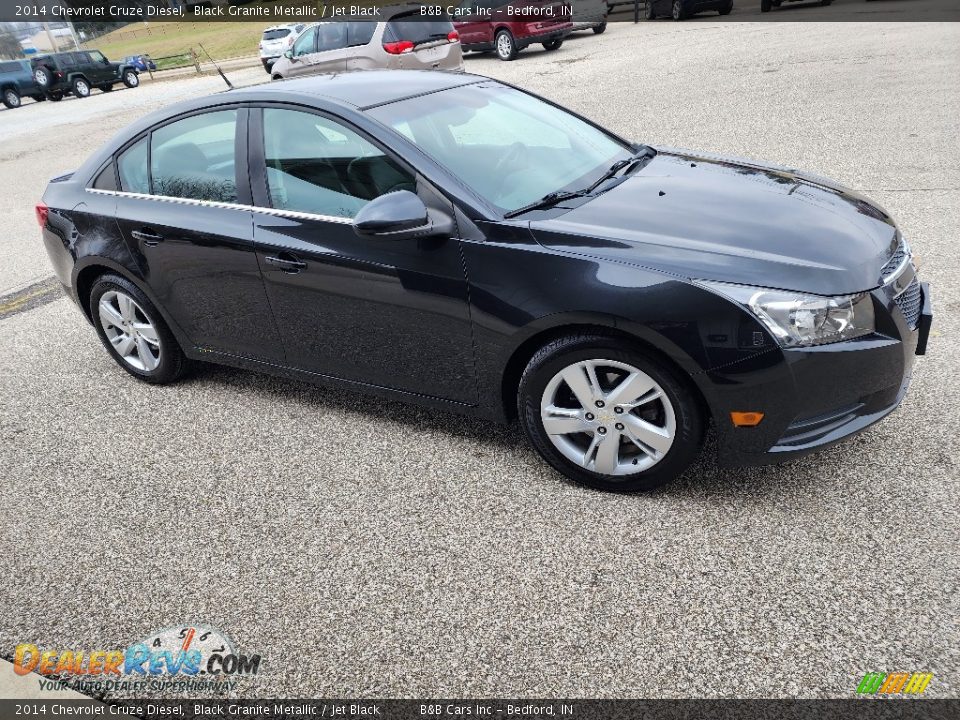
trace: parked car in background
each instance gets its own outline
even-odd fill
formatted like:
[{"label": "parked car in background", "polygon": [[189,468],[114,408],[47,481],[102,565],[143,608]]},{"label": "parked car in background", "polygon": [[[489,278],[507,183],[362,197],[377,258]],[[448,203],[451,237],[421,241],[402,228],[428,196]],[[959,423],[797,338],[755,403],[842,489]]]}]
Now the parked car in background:
[{"label": "parked car in background", "polygon": [[98,50],[78,51],[54,53],[32,57],[30,61],[34,80],[48,99],[56,101],[62,99],[64,95],[71,94],[79,98],[84,98],[90,95],[94,86],[108,93],[116,84],[121,82],[131,89],[139,85],[139,77],[137,69],[132,64],[111,62]]},{"label": "parked car in background", "polygon": [[29,60],[12,60],[0,62],[0,98],[5,106],[12,109],[20,106],[23,97],[28,96],[39,102],[45,98],[44,93],[34,80]]},{"label": "parked car in background", "polygon": [[282,56],[284,52],[291,48],[296,38],[307,25],[303,23],[279,25],[269,27],[264,30],[259,45],[259,54],[265,70],[269,73],[276,60]]},{"label": "parked car in background", "polygon": [[292,48],[273,64],[271,73],[273,80],[318,73],[370,69],[428,69],[462,71],[463,65],[459,36],[449,19],[420,19],[419,11],[408,11],[392,16],[388,21],[374,22],[351,21],[323,22],[308,26],[295,40]]},{"label": "parked car in background", "polygon": [[464,51],[484,51],[494,50],[500,60],[509,61],[515,59],[520,51],[533,44],[542,44],[546,51],[557,50],[574,28],[570,4],[558,0],[467,0],[460,7],[460,14],[454,25],[460,35]]},{"label": "parked car in background", "polygon": [[715,10],[721,15],[728,15],[732,10],[734,5],[733,0],[647,0],[646,5],[645,18],[650,20],[663,16],[672,17],[673,20],[681,20],[704,11]]},{"label": "parked car in background", "polygon": [[608,14],[610,10],[607,0],[572,0],[572,15],[573,31],[592,29],[595,34],[601,34],[606,30]]},{"label": "parked car in background", "polygon": [[142,55],[137,55],[127,56],[123,58],[122,62],[135,68],[141,72],[148,71],[152,71],[157,69],[156,63],[151,59],[149,55],[144,54]]},{"label": "parked car in background", "polygon": [[[761,12],[770,12],[773,7],[779,8],[783,2],[799,2],[810,1],[808,0],[761,0]],[[814,0],[813,4],[824,6],[829,6],[833,0]]]}]

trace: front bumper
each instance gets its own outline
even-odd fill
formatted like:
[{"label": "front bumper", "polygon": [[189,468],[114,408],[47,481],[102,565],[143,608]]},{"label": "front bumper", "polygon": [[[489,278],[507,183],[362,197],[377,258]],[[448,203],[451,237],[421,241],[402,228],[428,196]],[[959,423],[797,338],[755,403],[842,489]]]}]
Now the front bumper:
[{"label": "front bumper", "polygon": [[[876,333],[855,340],[807,348],[773,350],[707,373],[709,387],[705,388],[719,433],[719,461],[725,465],[761,465],[785,461],[827,447],[864,430],[896,410],[908,390],[916,356],[925,354],[932,321],[929,285],[921,284],[921,309],[914,326],[908,322],[894,300],[880,291],[873,293],[878,311]],[[764,412],[763,421],[755,427],[733,427],[729,413],[738,411]]]}]

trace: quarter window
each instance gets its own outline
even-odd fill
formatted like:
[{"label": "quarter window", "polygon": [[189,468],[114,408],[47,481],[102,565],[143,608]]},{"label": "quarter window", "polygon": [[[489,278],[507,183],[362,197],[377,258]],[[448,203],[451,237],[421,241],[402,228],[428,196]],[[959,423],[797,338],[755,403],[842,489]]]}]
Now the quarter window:
[{"label": "quarter window", "polygon": [[314,114],[290,110],[268,108],[264,110],[264,138],[267,181],[272,207],[329,216],[352,218],[369,201],[381,195],[400,189],[415,191],[416,184],[413,177],[374,145],[343,125]]},{"label": "quarter window", "polygon": [[150,193],[149,178],[147,171],[147,137],[144,137],[125,150],[118,158],[118,167],[121,187],[121,191],[146,194]]},{"label": "quarter window", "polygon": [[152,192],[156,195],[222,202],[237,202],[235,170],[235,141],[237,110],[224,110],[197,115],[160,127],[152,133],[151,148],[151,164]]}]

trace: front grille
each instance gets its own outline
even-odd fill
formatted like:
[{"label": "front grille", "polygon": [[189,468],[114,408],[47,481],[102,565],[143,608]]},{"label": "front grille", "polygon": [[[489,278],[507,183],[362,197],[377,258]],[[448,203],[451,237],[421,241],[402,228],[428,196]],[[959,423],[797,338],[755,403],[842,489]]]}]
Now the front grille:
[{"label": "front grille", "polygon": [[903,292],[895,298],[895,302],[903,314],[907,322],[908,326],[912,329],[916,328],[921,309],[921,286],[919,280],[915,278],[913,280]]},{"label": "front grille", "polygon": [[881,270],[881,281],[886,282],[890,276],[901,264],[907,255],[908,251],[905,243],[901,240],[900,244]]}]

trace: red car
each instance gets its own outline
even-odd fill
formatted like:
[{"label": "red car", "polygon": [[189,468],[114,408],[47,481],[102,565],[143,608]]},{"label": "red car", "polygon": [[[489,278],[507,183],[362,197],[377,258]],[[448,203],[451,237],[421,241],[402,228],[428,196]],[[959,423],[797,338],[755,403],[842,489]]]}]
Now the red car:
[{"label": "red car", "polygon": [[468,0],[454,13],[454,25],[460,36],[463,51],[482,51],[495,50],[500,59],[505,61],[514,60],[519,51],[533,44],[542,44],[546,50],[555,50],[561,46],[565,37],[573,30],[571,7],[569,3],[561,0]]}]

